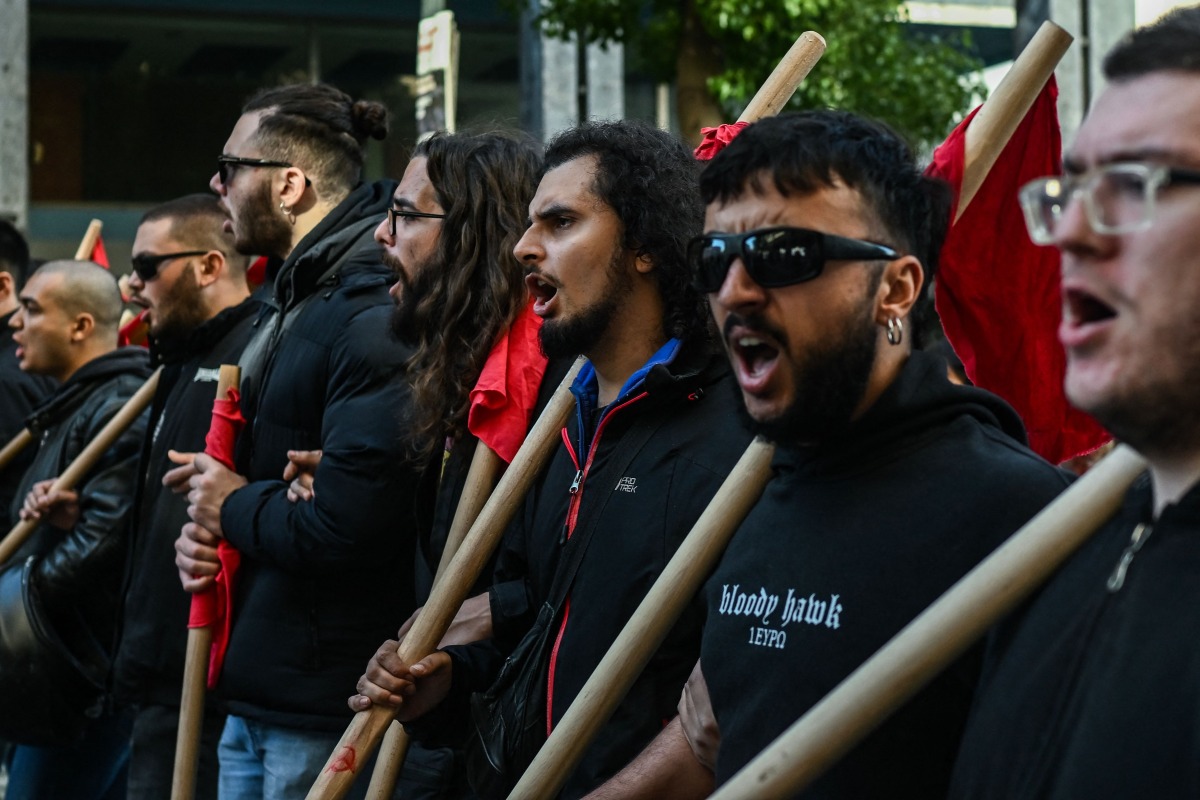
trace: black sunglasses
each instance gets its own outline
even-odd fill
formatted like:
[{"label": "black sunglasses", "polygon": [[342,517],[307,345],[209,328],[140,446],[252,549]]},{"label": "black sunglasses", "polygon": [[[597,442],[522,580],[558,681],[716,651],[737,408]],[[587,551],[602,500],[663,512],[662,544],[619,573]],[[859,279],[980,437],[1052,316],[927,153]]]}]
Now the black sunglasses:
[{"label": "black sunglasses", "polygon": [[143,255],[134,256],[131,260],[133,272],[144,282],[149,282],[157,278],[159,268],[165,262],[176,259],[191,256],[205,255],[209,250],[196,250],[157,255]]},{"label": "black sunglasses", "polygon": [[398,217],[420,218],[443,219],[446,217],[446,213],[437,213],[421,212],[404,209],[400,209],[393,207],[388,207],[387,212],[390,234],[393,238],[396,234],[396,225]]},{"label": "black sunglasses", "polygon": [[[271,167],[290,168],[295,166],[288,162],[251,158],[247,158],[221,155],[217,158],[219,180],[222,185],[227,184],[233,167],[242,166],[257,168]],[[311,186],[311,181],[306,175],[305,180],[306,186]]]},{"label": "black sunglasses", "polygon": [[786,286],[814,279],[820,275],[827,260],[893,260],[901,255],[893,248],[880,244],[794,227],[772,227],[754,230],[739,234],[707,234],[694,239],[688,244],[687,255],[693,270],[695,286],[702,292],[713,293],[719,290],[734,259],[740,257],[749,276],[762,287],[771,288]]}]

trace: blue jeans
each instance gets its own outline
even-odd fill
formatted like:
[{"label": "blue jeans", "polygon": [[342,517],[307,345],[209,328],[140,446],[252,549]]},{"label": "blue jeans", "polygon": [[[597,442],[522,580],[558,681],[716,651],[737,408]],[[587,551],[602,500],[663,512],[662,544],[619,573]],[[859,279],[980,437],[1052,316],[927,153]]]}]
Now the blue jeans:
[{"label": "blue jeans", "polygon": [[[218,749],[220,769],[219,782],[219,800],[288,800],[305,797],[340,740],[341,732],[311,731],[270,725],[231,715],[227,719]],[[364,798],[373,765],[373,757],[359,771],[359,776],[347,797],[357,800]]]},{"label": "blue jeans", "polygon": [[67,746],[42,747],[14,745],[10,754],[6,800],[122,800],[126,791],[126,771],[129,757],[131,719],[126,713],[102,717],[89,725],[82,740]]}]

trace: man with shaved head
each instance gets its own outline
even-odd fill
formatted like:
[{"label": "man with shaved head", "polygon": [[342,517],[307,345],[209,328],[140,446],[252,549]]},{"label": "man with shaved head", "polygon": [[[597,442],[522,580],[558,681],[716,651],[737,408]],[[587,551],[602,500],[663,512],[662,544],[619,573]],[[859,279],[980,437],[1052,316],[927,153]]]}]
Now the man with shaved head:
[{"label": "man with shaved head", "polygon": [[71,491],[52,491],[53,482],[145,381],[150,373],[144,349],[117,347],[121,300],[115,277],[91,262],[53,261],[36,270],[20,293],[18,309],[10,321],[21,370],[61,381],[59,388],[25,423],[41,441],[37,457],[24,476],[9,522],[37,520],[37,529],[0,571],[0,737],[17,742],[9,766],[9,797],[105,798],[108,791],[123,791],[123,772],[128,750],[128,722],[119,715],[105,714],[101,694],[110,668],[125,558],[126,530],[132,504],[137,457],[145,431],[144,417],[127,429]]}]

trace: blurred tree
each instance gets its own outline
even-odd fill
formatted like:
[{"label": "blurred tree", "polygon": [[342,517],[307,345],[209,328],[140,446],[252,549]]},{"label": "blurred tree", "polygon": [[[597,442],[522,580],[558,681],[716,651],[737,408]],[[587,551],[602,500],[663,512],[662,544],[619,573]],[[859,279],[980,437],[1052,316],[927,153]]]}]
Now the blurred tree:
[{"label": "blurred tree", "polygon": [[984,96],[979,60],[969,55],[969,44],[963,36],[938,37],[919,34],[907,27],[902,4],[896,0],[541,0],[536,22],[547,35],[566,38],[575,33],[588,43],[622,42],[655,80],[676,81],[679,118],[683,135],[697,139],[701,128],[734,119],[803,29],[816,30],[828,39],[828,51],[790,103],[793,108],[835,107],[880,118],[905,133],[916,146],[927,146],[941,141],[975,96]]}]

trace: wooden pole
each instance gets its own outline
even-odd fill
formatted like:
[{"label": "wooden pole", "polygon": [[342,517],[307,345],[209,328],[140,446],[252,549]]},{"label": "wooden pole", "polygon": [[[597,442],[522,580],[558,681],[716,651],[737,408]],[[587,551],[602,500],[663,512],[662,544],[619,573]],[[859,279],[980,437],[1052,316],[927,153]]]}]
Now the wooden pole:
[{"label": "wooden pole", "polygon": [[1073,40],[1072,35],[1048,20],[1043,24],[972,121],[966,132],[964,170],[956,218],[960,216],[982,185],[984,179],[1046,83]]},{"label": "wooden pole", "polygon": [[755,95],[739,118],[738,122],[753,122],[763,118],[776,115],[788,102],[800,84],[823,54],[826,48],[825,39],[817,32],[807,31],[802,33]]},{"label": "wooden pole", "polygon": [[[150,404],[158,384],[161,368],[153,373],[148,379],[54,482],[50,491],[72,490],[77,484],[95,465],[100,458]],[[39,520],[24,520],[15,525],[0,543],[0,565],[6,563],[38,526]]]},{"label": "wooden pole", "polygon": [[[569,389],[582,363],[581,358],[566,375],[471,528],[443,578],[435,586],[428,601],[399,647],[399,656],[409,665],[434,651],[473,584],[483,569],[542,466],[558,445],[560,429],[575,403]],[[394,709],[374,705],[370,710],[357,713],[308,794],[308,800],[335,800],[346,795],[363,764],[369,759],[394,717]]]},{"label": "wooden pole", "polygon": [[801,791],[986,632],[988,628],[1035,590],[1061,563],[1119,508],[1125,490],[1145,468],[1145,461],[1127,446],[1118,447],[942,596],[731,779],[712,797],[727,800],[785,798]]},{"label": "wooden pole", "polygon": [[[435,587],[447,570],[450,562],[459,549],[468,531],[478,517],[495,484],[505,462],[490,448],[481,441],[476,444],[475,451],[434,579]],[[409,744],[407,735],[399,722],[393,721],[386,733],[377,758],[365,800],[390,800],[403,766]]]},{"label": "wooden pole", "polygon": [[[172,779],[171,800],[193,800],[198,770],[208,670],[213,634],[212,625],[189,628],[186,649],[179,722]],[[240,386],[240,367],[236,365],[222,364],[219,371],[216,400],[226,399],[229,389]]]},{"label": "wooden pole", "polygon": [[75,260],[90,260],[92,252],[101,234],[103,224],[101,220],[97,219],[92,219],[79,245],[75,254]]},{"label": "wooden pole", "polygon": [[773,445],[757,439],[747,449],[605,655],[509,796],[509,800],[534,800],[556,796],[593,739],[617,707],[722,554],[737,527],[759,497],[770,476]]},{"label": "wooden pole", "polygon": [[0,470],[6,468],[17,455],[29,444],[33,441],[33,434],[27,429],[21,429],[0,451]]}]

